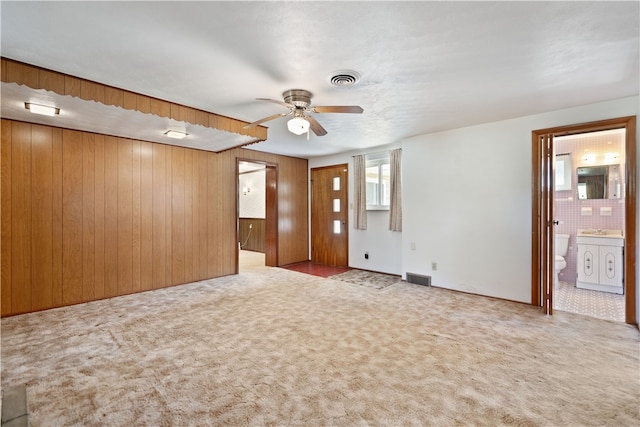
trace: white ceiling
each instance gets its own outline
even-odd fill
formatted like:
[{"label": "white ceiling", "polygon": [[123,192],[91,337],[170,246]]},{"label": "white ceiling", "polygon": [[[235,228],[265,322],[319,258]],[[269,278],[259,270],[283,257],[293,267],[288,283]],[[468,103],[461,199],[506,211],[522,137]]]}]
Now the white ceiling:
[{"label": "white ceiling", "polygon": [[[248,148],[307,158],[395,143],[407,137],[639,94],[640,2],[280,2],[1,2],[1,54],[5,57],[207,111],[251,122],[286,110],[277,104],[254,100],[259,97],[280,100],[283,91],[300,87],[314,93],[312,105],[361,105],[364,114],[315,114],[315,118],[329,131],[325,137],[293,135],[286,130],[286,118],[267,122],[269,139]],[[54,119],[57,125],[74,128],[78,115],[86,114],[81,123],[94,123],[98,132],[104,116],[89,109]],[[333,87],[328,80],[336,70],[357,70],[362,80],[352,87]],[[120,118],[118,131],[139,138],[140,120]],[[9,100],[3,89],[2,116],[12,118],[7,107]]]}]

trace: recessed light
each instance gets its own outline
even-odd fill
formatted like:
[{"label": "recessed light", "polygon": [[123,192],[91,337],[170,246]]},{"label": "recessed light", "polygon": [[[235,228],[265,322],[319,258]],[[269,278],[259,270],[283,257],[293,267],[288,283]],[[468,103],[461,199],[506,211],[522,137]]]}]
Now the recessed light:
[{"label": "recessed light", "polygon": [[173,130],[169,130],[165,132],[165,135],[168,137],[176,139],[181,139],[185,138],[188,134],[185,132]]},{"label": "recessed light", "polygon": [[26,102],[25,103],[25,108],[31,112],[37,114],[52,116],[59,115],[60,109],[55,107],[47,106]]}]

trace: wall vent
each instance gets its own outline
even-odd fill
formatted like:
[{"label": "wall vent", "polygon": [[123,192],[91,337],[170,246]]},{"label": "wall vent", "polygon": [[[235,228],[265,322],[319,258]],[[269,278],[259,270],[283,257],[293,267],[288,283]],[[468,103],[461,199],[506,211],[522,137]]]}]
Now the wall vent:
[{"label": "wall vent", "polygon": [[421,285],[426,286],[431,286],[431,276],[421,275],[407,272],[406,275],[406,281],[409,283]]}]

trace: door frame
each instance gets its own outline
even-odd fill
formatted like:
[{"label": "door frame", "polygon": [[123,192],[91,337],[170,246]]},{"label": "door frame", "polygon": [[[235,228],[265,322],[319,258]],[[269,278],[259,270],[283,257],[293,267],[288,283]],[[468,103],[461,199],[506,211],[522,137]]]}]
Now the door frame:
[{"label": "door frame", "polygon": [[[278,233],[278,164],[271,162],[241,157],[236,157],[236,178],[235,182],[236,190],[236,242],[240,242],[239,217],[240,213],[239,202],[239,190],[240,162],[245,162],[259,164],[265,166],[265,201],[266,205],[265,210],[265,266],[270,266],[277,267],[279,258]],[[236,244],[236,273],[239,273],[239,248]]]},{"label": "door frame", "polygon": [[544,241],[545,233],[541,231],[542,226],[539,222],[539,214],[545,203],[552,203],[554,194],[553,184],[546,193],[549,199],[544,201],[542,187],[545,181],[542,175],[543,166],[541,152],[541,141],[545,135],[560,136],[624,128],[625,132],[625,235],[624,276],[625,308],[625,323],[638,325],[636,309],[636,195],[637,191],[636,142],[636,116],[627,116],[611,119],[591,122],[536,130],[532,131],[532,244],[531,297],[532,305],[543,306],[548,301],[542,301],[544,294],[542,288],[543,276],[552,266],[543,264],[555,258],[548,252],[544,258],[540,256],[541,250],[550,252],[554,246]]}]

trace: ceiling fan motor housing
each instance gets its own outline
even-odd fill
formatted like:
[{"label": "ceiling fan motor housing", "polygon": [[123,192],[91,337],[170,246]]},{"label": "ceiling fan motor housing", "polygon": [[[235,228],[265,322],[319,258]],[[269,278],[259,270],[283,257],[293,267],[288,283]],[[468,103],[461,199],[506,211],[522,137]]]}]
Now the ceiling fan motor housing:
[{"label": "ceiling fan motor housing", "polygon": [[287,113],[279,113],[259,120],[244,126],[245,129],[271,120],[287,116],[293,115],[293,118],[288,121],[288,127],[290,131],[296,134],[300,134],[311,130],[316,136],[323,136],[328,133],[316,120],[310,113],[362,113],[363,109],[359,106],[332,106],[310,107],[312,95],[309,91],[301,89],[291,89],[282,93],[285,102],[266,98],[256,98],[260,100],[272,102],[283,106],[289,110]]},{"label": "ceiling fan motor housing", "polygon": [[309,106],[311,102],[312,93],[308,91],[299,89],[291,89],[293,90],[288,90],[283,93],[284,102],[295,106],[303,109]]}]

